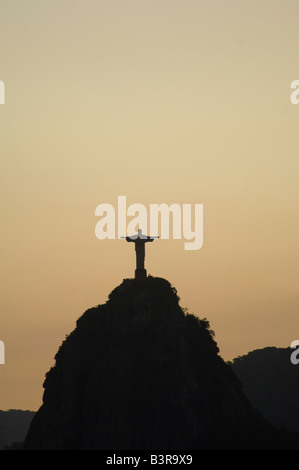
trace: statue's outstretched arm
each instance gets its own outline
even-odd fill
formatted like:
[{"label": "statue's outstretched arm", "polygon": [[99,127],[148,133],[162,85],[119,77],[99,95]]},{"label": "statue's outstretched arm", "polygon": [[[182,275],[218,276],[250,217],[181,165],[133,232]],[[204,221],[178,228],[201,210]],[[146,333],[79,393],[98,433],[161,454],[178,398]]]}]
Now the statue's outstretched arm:
[{"label": "statue's outstretched arm", "polygon": [[155,241],[153,240],[160,237],[157,236],[151,237],[149,235],[145,241],[146,242],[150,242]]}]

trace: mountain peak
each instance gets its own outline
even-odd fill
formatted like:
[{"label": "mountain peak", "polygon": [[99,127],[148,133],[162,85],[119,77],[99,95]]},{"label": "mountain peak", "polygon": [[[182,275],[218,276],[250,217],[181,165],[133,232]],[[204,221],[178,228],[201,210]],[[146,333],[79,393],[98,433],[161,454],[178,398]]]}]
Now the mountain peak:
[{"label": "mountain peak", "polygon": [[165,279],[152,277],[141,279],[126,279],[111,292],[106,303],[87,310],[77,321],[75,329],[62,344],[55,357],[55,366],[45,375],[43,404],[33,419],[25,444],[25,449],[57,449],[152,450],[243,448],[251,448],[265,445],[265,440],[277,444],[275,431],[253,409],[243,394],[241,385],[229,366],[221,358],[212,332],[206,319],[201,320],[180,307],[176,289]]}]

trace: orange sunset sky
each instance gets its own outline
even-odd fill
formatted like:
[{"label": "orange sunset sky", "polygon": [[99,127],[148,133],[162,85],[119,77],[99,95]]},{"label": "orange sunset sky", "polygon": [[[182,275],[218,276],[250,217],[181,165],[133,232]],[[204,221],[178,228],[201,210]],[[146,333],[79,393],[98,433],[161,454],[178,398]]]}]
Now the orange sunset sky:
[{"label": "orange sunset sky", "polygon": [[204,243],[199,251],[185,251],[183,240],[159,240],[146,246],[146,267],[149,274],[166,278],[176,287],[182,307],[210,322],[222,357],[227,360],[265,346],[286,347],[299,336],[298,242],[299,107],[290,102],[290,83],[299,78],[299,0],[25,0],[0,0],[0,78],[5,84],[5,105],[0,105],[1,205],[1,295],[0,338],[5,344],[6,364],[0,366],[0,409],[15,408],[37,410],[42,401],[44,375],[54,363],[54,356],[65,337],[74,329],[76,320],[88,308],[105,302],[111,290],[125,278],[134,276],[135,258],[134,247],[123,240],[98,240],[95,235],[95,208],[103,202],[116,206],[118,195],[127,195],[127,204],[140,203],[147,207],[153,203],[204,204]]}]

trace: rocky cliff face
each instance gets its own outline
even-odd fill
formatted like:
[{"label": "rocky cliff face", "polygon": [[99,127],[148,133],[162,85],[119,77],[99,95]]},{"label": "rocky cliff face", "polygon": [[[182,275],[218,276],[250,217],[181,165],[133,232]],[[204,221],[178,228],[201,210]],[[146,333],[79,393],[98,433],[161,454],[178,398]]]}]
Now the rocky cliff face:
[{"label": "rocky cliff face", "polygon": [[186,313],[181,309],[175,289],[165,279],[149,277],[143,280],[127,279],[111,293],[106,304],[87,310],[77,322],[76,328],[64,341],[56,355],[56,365],[45,375],[43,404],[32,421],[25,444],[25,449],[62,449],[147,450],[267,448],[281,445],[281,436],[254,411],[242,392],[241,385],[229,366],[222,360],[207,321]]}]

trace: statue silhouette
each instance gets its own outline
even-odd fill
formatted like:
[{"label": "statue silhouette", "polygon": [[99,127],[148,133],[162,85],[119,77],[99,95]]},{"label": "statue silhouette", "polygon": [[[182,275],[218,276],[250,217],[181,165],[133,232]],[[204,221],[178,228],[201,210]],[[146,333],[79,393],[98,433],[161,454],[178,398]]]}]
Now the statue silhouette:
[{"label": "statue silhouette", "polygon": [[147,236],[143,234],[141,229],[139,229],[137,234],[127,237],[125,237],[127,242],[131,242],[135,243],[136,261],[135,278],[138,279],[147,278],[147,273],[144,267],[145,253],[145,243],[154,241],[154,239],[159,237],[153,237]]}]

